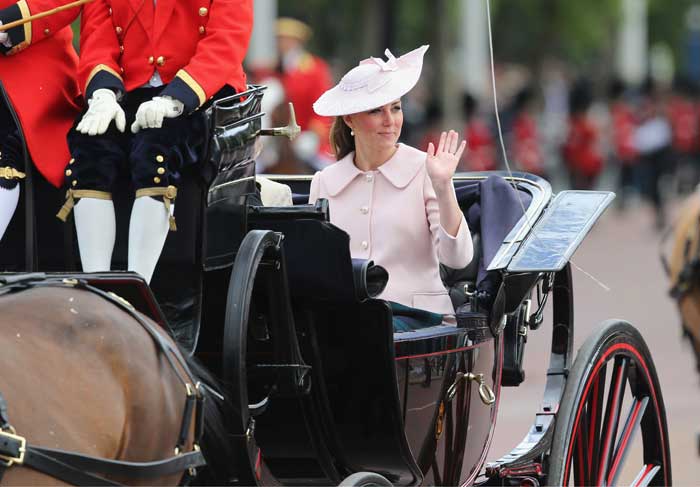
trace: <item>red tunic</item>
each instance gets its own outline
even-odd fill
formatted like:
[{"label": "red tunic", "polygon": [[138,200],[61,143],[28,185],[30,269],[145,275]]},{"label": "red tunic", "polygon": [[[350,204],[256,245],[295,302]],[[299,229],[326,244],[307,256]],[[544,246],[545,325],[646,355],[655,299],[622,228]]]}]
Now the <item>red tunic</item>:
[{"label": "red tunic", "polygon": [[[22,36],[22,43],[12,42],[16,46],[5,56],[0,56],[0,78],[19,118],[27,145],[34,164],[44,177],[56,187],[62,184],[65,168],[70,158],[66,141],[66,135],[79,112],[79,108],[75,101],[80,94],[75,78],[77,67],[77,57],[72,46],[72,32],[69,25],[78,15],[79,9],[75,8],[25,24],[10,34],[14,42],[17,34]],[[0,0],[0,8],[5,9],[1,16],[4,23],[54,8],[65,2],[54,0],[29,0],[16,3],[12,1]],[[8,16],[18,12],[17,17]]]},{"label": "red tunic", "polygon": [[598,175],[602,169],[603,160],[598,147],[598,136],[596,128],[588,119],[586,115],[575,115],[570,118],[569,125],[569,132],[563,148],[563,154],[566,161],[570,168],[575,172],[589,177],[593,177]]},{"label": "red tunic", "polygon": [[79,80],[88,98],[95,89],[103,87],[114,88],[128,92],[147,84],[157,69],[162,81],[168,85],[161,94],[173,96],[183,102],[189,111],[196,109],[209,99],[227,83],[239,92],[246,90],[246,77],[241,65],[247,50],[253,23],[253,0],[158,0],[155,7],[152,0],[95,0],[84,6],[81,30],[81,52]]},{"label": "red tunic", "polygon": [[695,107],[691,101],[679,97],[675,97],[668,105],[668,114],[672,129],[672,146],[678,153],[685,154],[693,153],[696,147],[697,143],[698,130]]},{"label": "red tunic", "polygon": [[293,103],[298,124],[302,130],[312,130],[317,133],[320,139],[319,153],[330,153],[329,135],[332,118],[318,116],[313,110],[313,103],[326,91],[332,87],[332,81],[329,67],[322,59],[305,52],[294,66],[285,70],[280,77],[281,82],[284,88],[287,100]]},{"label": "red tunic", "polygon": [[624,165],[634,164],[637,160],[638,154],[634,142],[634,135],[636,128],[636,120],[633,112],[630,106],[623,102],[615,102],[611,109],[613,132],[613,146],[616,158]]},{"label": "red tunic", "polygon": [[462,165],[466,166],[466,171],[488,171],[496,169],[496,164],[495,149],[492,135],[487,125],[480,120],[473,119],[467,123],[465,130],[465,138],[467,142],[467,153],[462,161]]},{"label": "red tunic", "polygon": [[539,144],[538,129],[535,121],[533,117],[526,113],[520,113],[515,120],[513,125],[514,145],[514,152],[515,160],[518,165],[519,169],[529,173],[540,175],[544,174],[544,163]]}]

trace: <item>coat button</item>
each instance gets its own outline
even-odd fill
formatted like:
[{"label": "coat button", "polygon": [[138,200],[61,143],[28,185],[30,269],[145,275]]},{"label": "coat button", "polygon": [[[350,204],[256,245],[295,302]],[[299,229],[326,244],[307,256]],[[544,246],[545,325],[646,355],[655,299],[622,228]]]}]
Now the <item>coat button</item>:
[{"label": "coat button", "polygon": [[366,174],[366,181],[368,182],[372,182],[373,178],[373,175],[371,174]]},{"label": "coat button", "polygon": [[110,15],[111,17],[113,12],[111,6],[108,10],[109,17]]},{"label": "coat button", "polygon": [[159,175],[163,175],[165,173],[165,169],[163,167],[159,167],[157,170],[157,172]]},{"label": "coat button", "polygon": [[156,64],[159,66],[163,66],[164,65],[166,61],[164,57],[163,56],[159,56],[156,60]]},{"label": "coat button", "polygon": [[158,177],[154,177],[153,180],[153,181],[155,184],[159,184],[161,181],[162,180]]},{"label": "coat button", "polygon": [[206,30],[204,26],[200,26],[199,29],[199,33],[201,34],[205,34]]},{"label": "coat button", "polygon": [[361,243],[361,247],[365,250],[367,250],[369,246],[369,245],[367,241],[362,241]]},{"label": "coat button", "polygon": [[124,46],[122,45],[120,45],[120,53],[123,53],[124,51]]},{"label": "coat button", "polygon": [[155,158],[158,163],[160,163],[164,162],[164,156],[162,155],[157,155],[156,158]]},{"label": "coat button", "polygon": [[115,30],[118,35],[122,34],[123,30],[120,26],[117,26],[115,29]]},{"label": "coat button", "polygon": [[50,29],[47,28],[44,30],[44,34],[48,36],[49,34],[50,36]]},{"label": "coat button", "polygon": [[199,15],[202,17],[206,16],[208,13],[208,9],[204,7],[201,7],[199,10]]},{"label": "coat button", "polygon": [[71,185],[74,186],[78,185],[77,184],[77,181],[75,180],[73,181],[72,181]]},{"label": "coat button", "polygon": [[69,160],[69,164],[72,164],[70,165],[74,164],[75,160],[76,159],[72,158]]},{"label": "coat button", "polygon": [[148,59],[148,63],[149,65],[153,65],[155,61],[155,60],[154,56],[150,56]]},{"label": "coat button", "polygon": [[72,171],[71,169],[67,169],[65,172],[66,177],[67,176],[71,176],[72,175]]},{"label": "coat button", "polygon": [[369,210],[367,206],[364,206],[360,208],[361,213],[363,214],[367,214]]}]

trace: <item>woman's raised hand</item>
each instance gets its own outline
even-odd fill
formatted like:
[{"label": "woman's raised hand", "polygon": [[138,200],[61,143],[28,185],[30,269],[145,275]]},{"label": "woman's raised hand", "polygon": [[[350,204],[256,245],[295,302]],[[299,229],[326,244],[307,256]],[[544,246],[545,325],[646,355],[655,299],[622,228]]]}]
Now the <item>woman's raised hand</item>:
[{"label": "woman's raised hand", "polygon": [[466,139],[459,143],[459,136],[453,129],[447,133],[442,131],[436,151],[432,142],[428,145],[426,164],[428,174],[433,184],[434,189],[438,191],[452,185],[452,179],[466,146]]}]

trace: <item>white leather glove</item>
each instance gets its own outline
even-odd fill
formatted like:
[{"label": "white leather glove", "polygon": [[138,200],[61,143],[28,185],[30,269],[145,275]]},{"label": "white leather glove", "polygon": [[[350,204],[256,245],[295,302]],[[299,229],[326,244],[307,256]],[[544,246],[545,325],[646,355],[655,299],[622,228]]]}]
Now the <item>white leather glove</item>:
[{"label": "white leather glove", "polygon": [[167,96],[156,96],[150,100],[141,104],[136,113],[134,122],[131,126],[132,133],[137,133],[143,128],[162,128],[163,118],[175,118],[181,115],[184,110],[184,104],[178,100]]},{"label": "white leather glove", "polygon": [[[9,48],[12,45],[8,43],[9,37],[9,36],[7,32],[6,31],[2,31],[1,33],[0,31],[0,44],[2,44]],[[2,25],[2,23],[0,20],[0,25]]]},{"label": "white leather glove", "polygon": [[89,108],[81,120],[76,128],[78,132],[92,136],[105,133],[113,119],[117,128],[120,132],[124,132],[126,123],[125,114],[123,110],[117,101],[115,93],[108,89],[103,88],[95,91],[88,102]]}]

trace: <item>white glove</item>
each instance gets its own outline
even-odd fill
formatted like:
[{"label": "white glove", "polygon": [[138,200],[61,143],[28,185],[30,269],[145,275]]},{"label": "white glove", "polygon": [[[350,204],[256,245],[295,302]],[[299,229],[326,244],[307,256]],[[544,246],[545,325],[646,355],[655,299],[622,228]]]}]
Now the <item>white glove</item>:
[{"label": "white glove", "polygon": [[134,122],[131,126],[132,133],[137,133],[143,128],[162,128],[163,118],[175,118],[182,114],[184,110],[184,104],[178,100],[167,96],[156,96],[149,101],[142,103],[139,107],[136,113]]},{"label": "white glove", "polygon": [[92,136],[105,133],[113,119],[116,127],[120,132],[124,132],[126,123],[124,111],[118,103],[114,92],[108,89],[103,88],[95,91],[88,102],[89,108],[87,112],[83,116],[76,129],[78,132]]},{"label": "white glove", "polygon": [[[12,45],[8,43],[9,37],[9,36],[7,32],[6,31],[2,31],[1,33],[0,31],[0,44],[2,44],[9,48]],[[0,20],[0,25],[2,25],[2,23]]]},{"label": "white glove", "polygon": [[306,130],[301,132],[292,142],[292,149],[297,158],[303,161],[309,161],[317,155],[320,144],[320,138],[316,133],[310,130]]}]

